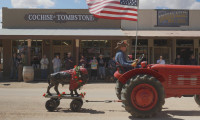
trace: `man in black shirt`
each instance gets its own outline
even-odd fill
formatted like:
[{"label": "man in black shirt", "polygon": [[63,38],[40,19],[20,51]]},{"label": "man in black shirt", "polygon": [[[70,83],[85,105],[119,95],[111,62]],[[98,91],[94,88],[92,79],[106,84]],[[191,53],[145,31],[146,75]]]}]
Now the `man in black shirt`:
[{"label": "man in black shirt", "polygon": [[100,55],[99,58],[100,58],[98,62],[99,68],[99,73],[100,79],[104,79],[105,77],[105,62],[103,58],[103,55]]}]

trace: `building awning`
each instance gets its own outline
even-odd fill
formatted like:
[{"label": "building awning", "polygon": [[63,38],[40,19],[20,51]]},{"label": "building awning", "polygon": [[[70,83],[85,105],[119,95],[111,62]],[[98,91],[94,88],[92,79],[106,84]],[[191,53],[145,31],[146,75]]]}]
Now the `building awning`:
[{"label": "building awning", "polygon": [[[182,37],[189,38],[187,37],[195,38],[200,37],[200,31],[138,31],[138,37],[176,37],[180,38]],[[136,35],[136,31],[123,31],[125,35],[129,36],[130,37],[135,37]]]},{"label": "building awning", "polygon": [[127,36],[125,36],[122,30],[118,29],[0,29],[0,39],[115,39],[127,39]]}]

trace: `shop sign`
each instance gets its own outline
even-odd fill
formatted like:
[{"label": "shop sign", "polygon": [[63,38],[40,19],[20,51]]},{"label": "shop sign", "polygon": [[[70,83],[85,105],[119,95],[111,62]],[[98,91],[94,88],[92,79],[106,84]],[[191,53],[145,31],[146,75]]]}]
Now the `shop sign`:
[{"label": "shop sign", "polygon": [[189,26],[189,11],[187,10],[158,10],[157,13],[157,26],[172,27],[187,26]]},{"label": "shop sign", "polygon": [[50,14],[40,13],[28,13],[30,14],[26,14],[24,18],[27,21],[52,21],[58,23],[64,23],[70,21],[77,21],[90,22],[97,21],[97,18],[90,14],[75,14],[59,13]]}]

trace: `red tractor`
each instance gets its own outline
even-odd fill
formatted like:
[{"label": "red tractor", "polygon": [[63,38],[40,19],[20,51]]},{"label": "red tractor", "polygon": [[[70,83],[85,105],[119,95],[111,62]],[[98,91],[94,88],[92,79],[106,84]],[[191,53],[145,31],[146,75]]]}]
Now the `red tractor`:
[{"label": "red tractor", "polygon": [[[141,62],[141,68],[134,69],[123,74],[119,74],[119,70],[115,72],[114,76],[118,79],[116,86],[116,93],[118,98],[122,100],[123,106],[133,117],[138,117],[142,118],[151,117],[161,111],[163,106],[165,102],[165,98],[176,97],[193,97],[198,105],[200,105],[200,66],[178,65],[169,65],[153,64],[147,65],[147,62]],[[139,59],[139,63],[144,56],[143,54]]]}]

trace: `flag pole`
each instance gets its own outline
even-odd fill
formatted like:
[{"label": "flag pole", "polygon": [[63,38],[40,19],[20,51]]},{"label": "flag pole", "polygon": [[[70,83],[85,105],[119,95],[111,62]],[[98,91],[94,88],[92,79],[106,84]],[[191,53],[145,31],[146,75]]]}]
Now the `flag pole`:
[{"label": "flag pole", "polygon": [[136,35],[135,48],[135,59],[138,59],[136,58],[137,54],[137,49],[138,35],[138,31],[139,23],[138,25],[139,17],[139,0],[137,0],[137,5],[138,3],[137,8],[138,6],[137,13],[137,17],[136,30]]}]

